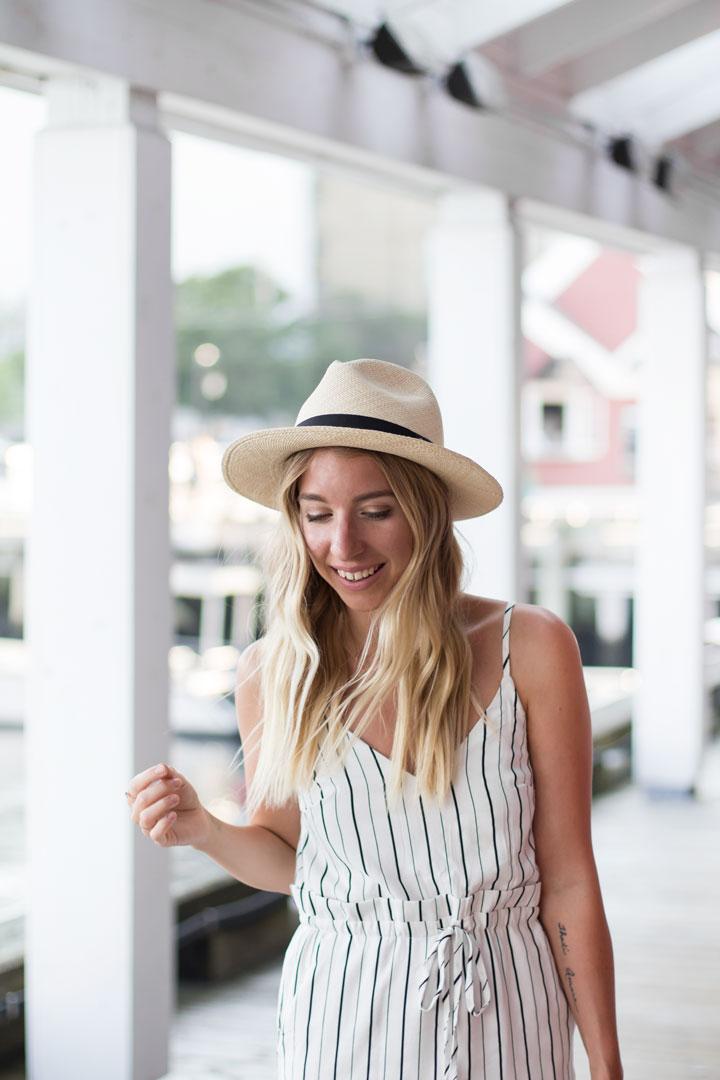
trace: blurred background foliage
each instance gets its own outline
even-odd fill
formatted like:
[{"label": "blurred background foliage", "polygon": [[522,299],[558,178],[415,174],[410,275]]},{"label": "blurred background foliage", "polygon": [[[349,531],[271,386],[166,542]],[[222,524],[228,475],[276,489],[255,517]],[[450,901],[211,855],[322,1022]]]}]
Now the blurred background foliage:
[{"label": "blurred background foliage", "polygon": [[[342,295],[326,296],[313,312],[297,314],[293,300],[271,277],[255,267],[242,266],[208,277],[190,277],[176,287],[176,326],[178,403],[205,412],[240,415],[271,416],[279,413],[294,415],[332,361],[374,356],[407,366],[413,363],[426,340],[426,320],[421,314],[376,305],[362,296]],[[194,357],[199,346],[211,342],[219,351],[219,358],[212,368],[226,377],[226,389],[214,400],[203,395],[203,370]]]}]

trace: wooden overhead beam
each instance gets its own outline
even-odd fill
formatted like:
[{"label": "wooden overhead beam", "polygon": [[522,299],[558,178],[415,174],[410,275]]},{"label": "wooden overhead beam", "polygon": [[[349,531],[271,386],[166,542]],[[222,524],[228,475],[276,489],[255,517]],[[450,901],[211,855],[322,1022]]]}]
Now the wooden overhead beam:
[{"label": "wooden overhead beam", "polygon": [[561,71],[571,96],[602,84],[626,73],[695,39],[720,28],[720,5],[717,0],[701,0],[692,5],[673,12],[649,25],[625,34],[621,38],[596,49],[569,63]]},{"label": "wooden overhead beam", "polygon": [[682,150],[686,145],[688,150],[699,159],[704,159],[709,162],[720,157],[720,118],[710,124],[690,134],[680,141],[679,145]]},{"label": "wooden overhead beam", "polygon": [[432,66],[440,60],[452,64],[469,49],[483,44],[517,28],[527,21],[536,19],[567,4],[567,0],[515,0],[503,3],[483,4],[473,0],[445,0],[441,3],[426,1],[425,3],[401,4],[388,12],[388,23],[412,58],[422,66],[428,63]]},{"label": "wooden overhead beam", "polygon": [[571,106],[578,116],[584,116],[609,129],[628,131],[652,144],[659,144],[676,138],[711,123],[720,116],[720,29],[616,78],[611,82],[579,94],[571,100]]},{"label": "wooden overhead beam", "polygon": [[481,185],[627,229],[720,251],[720,203],[688,193],[673,200],[644,180],[609,163],[593,142],[500,115],[478,112],[453,101],[435,84],[397,74],[365,57],[358,57],[340,37],[327,41],[259,16],[256,8],[231,7],[208,0],[175,0],[170,9],[165,0],[63,0],[62,5],[45,0],[4,0],[0,22],[0,63],[40,79],[61,67],[113,75],[133,85],[160,93],[162,108],[171,107],[174,123],[192,125],[217,137],[261,143],[308,159],[341,164],[435,190],[460,185]]},{"label": "wooden overhead beam", "polygon": [[689,4],[690,0],[623,0],[577,0],[520,28],[513,36],[514,49],[518,59],[518,71],[528,77],[535,77],[563,63],[567,62],[649,24],[658,18]]}]

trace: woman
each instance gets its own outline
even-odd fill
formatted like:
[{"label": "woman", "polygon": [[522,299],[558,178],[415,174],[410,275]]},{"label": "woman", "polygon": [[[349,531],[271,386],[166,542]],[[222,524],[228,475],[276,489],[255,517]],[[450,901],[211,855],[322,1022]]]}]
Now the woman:
[{"label": "woman", "polygon": [[451,523],[491,511],[503,498],[499,484],[477,464],[444,448],[438,403],[422,378],[393,364],[360,360],[331,366],[303,408],[295,428],[253,433],[232,444],[222,461],[225,478],[234,489],[283,512],[269,569],[270,617],[267,636],[246,651],[240,663],[236,705],[250,795],[248,827],[232,827],[209,814],[186,779],[164,764],[133,778],[128,796],[134,820],[157,845],[192,844],[253,887],[292,893],[301,919],[283,964],[278,1015],[280,1075],[288,1080],[303,1078],[572,1078],[572,1036],[577,1021],[595,1080],[622,1077],[615,1021],[612,953],[590,841],[591,729],[581,663],[574,634],[547,610],[462,594],[462,561]]}]

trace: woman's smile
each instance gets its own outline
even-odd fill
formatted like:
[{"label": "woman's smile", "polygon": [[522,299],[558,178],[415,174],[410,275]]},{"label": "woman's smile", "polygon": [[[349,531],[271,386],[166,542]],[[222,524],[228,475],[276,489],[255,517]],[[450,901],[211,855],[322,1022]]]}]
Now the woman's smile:
[{"label": "woman's smile", "polygon": [[353,570],[334,567],[336,573],[340,579],[348,587],[353,586],[357,586],[368,583],[380,573],[385,564],[381,563],[367,569]]}]

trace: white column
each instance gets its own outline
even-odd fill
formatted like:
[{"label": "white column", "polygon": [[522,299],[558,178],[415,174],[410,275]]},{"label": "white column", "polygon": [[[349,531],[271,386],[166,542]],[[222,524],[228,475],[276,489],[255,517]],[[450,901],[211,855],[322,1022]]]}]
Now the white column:
[{"label": "white column", "polygon": [[625,593],[608,589],[599,593],[596,598],[596,629],[598,636],[603,643],[613,644],[622,641],[627,631],[628,625],[628,601]]},{"label": "white column", "polygon": [[225,616],[225,596],[212,594],[208,592],[201,595],[201,602],[198,651],[201,655],[208,649],[223,645],[223,635]]},{"label": "white column", "polygon": [[438,397],[444,418],[446,445],[478,461],[499,480],[505,493],[502,506],[485,517],[459,523],[459,531],[472,551],[469,591],[507,600],[525,600],[525,588],[520,579],[520,490],[519,374],[520,354],[520,251],[519,232],[507,197],[486,190],[446,195],[439,201],[437,221],[430,237],[428,251],[429,319],[428,378]]},{"label": "white column", "polygon": [[173,386],[170,250],[170,149],[158,127],[155,97],[112,80],[50,79],[47,128],[36,139],[34,264],[28,330],[28,424],[34,459],[34,497],[29,534],[26,612],[31,669],[27,721],[27,844],[29,876],[26,960],[28,1062],[30,1080],[152,1080],[167,1073],[167,1040],[172,1000],[172,932],[167,853],[157,849],[130,824],[124,792],[133,773],[168,755],[168,656],[170,637],[168,501],[168,454]]},{"label": "white column", "polygon": [[637,484],[640,516],[634,634],[634,662],[641,675],[633,723],[634,775],[645,788],[689,793],[698,775],[706,729],[707,703],[703,674],[705,460],[705,402],[707,350],[704,285],[700,254],[691,250],[674,250],[645,259],[640,299],[640,327],[646,342],[639,416]]}]

